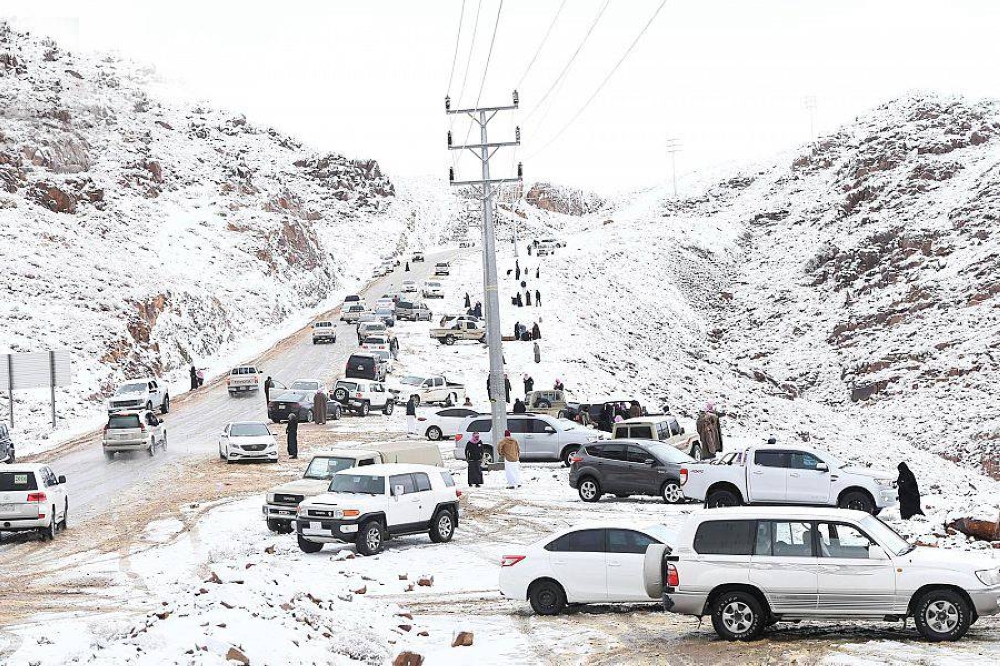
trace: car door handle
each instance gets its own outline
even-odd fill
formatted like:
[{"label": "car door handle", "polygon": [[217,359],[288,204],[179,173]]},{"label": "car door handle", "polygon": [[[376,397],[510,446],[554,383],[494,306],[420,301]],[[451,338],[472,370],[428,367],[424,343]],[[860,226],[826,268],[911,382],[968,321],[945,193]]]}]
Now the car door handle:
[{"label": "car door handle", "polygon": [[799,474],[794,472],[790,472],[789,475],[791,477],[795,478],[799,478],[800,475]]},{"label": "car door handle", "polygon": [[763,472],[759,470],[756,470],[752,472],[755,475],[762,475],[763,473]]},{"label": "car door handle", "polygon": [[563,560],[552,560],[553,564],[561,565],[565,565],[567,562]]},{"label": "car door handle", "polygon": [[618,562],[612,561],[607,563],[607,566],[612,567],[620,567],[622,563]]}]

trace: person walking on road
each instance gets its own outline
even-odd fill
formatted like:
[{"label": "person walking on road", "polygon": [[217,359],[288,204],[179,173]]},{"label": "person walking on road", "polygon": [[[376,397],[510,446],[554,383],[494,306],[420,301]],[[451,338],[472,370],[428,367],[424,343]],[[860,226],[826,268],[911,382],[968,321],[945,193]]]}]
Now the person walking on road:
[{"label": "person walking on road", "polygon": [[538,340],[542,337],[540,332],[540,328],[538,322],[534,322],[532,328],[532,340]]},{"label": "person walking on road", "polygon": [[296,414],[293,413],[289,415],[288,423],[286,428],[287,450],[288,454],[291,459],[297,459],[298,448],[297,441],[298,418]]},{"label": "person walking on road", "polygon": [[523,414],[527,412],[526,404],[518,398],[514,402],[512,410],[513,414]]},{"label": "person walking on road", "polygon": [[701,445],[702,458],[713,458],[717,454],[722,452],[722,437],[720,420],[712,402],[708,402],[696,421],[696,429],[698,433]]},{"label": "person walking on road", "polygon": [[313,401],[313,416],[315,424],[325,424],[327,419],[327,395],[322,387],[314,394]]},{"label": "person walking on road", "polygon": [[409,264],[408,261],[405,263],[404,272],[409,272],[410,270]]},{"label": "person walking on road", "polygon": [[542,303],[541,304],[541,300],[540,291],[536,289],[535,292],[535,305],[536,307],[540,307]]},{"label": "person walking on road", "polygon": [[407,426],[407,435],[408,437],[416,434],[416,396],[412,394],[408,400],[407,400],[405,409]]},{"label": "person walking on road", "polygon": [[519,464],[520,456],[520,450],[517,440],[511,437],[511,432],[507,429],[504,433],[504,437],[498,444],[498,453],[503,458],[507,484],[507,489],[513,489],[521,486],[521,480]]},{"label": "person walking on road", "polygon": [[483,445],[480,436],[478,432],[474,432],[471,438],[465,448],[465,456],[467,463],[467,471],[468,485],[471,487],[480,487],[483,483],[482,467],[483,453]]},{"label": "person walking on road", "polygon": [[198,388],[198,377],[196,368],[193,364],[190,369],[190,387],[192,391]]},{"label": "person walking on road", "polygon": [[535,275],[536,279],[539,279],[540,277],[540,264],[536,269]]},{"label": "person walking on road", "polygon": [[532,307],[532,300],[531,291],[526,289],[525,294],[525,305],[530,307],[531,305]]},{"label": "person walking on road", "polygon": [[471,306],[471,301],[470,296],[466,291],[464,301],[464,306],[467,311]]},{"label": "person walking on road", "polygon": [[525,399],[527,399],[528,394],[532,392],[534,385],[534,381],[530,374],[526,373],[523,376],[523,382]]},{"label": "person walking on road", "polygon": [[274,386],[274,381],[269,375],[264,382],[264,386],[265,402],[268,403],[270,402],[269,396],[271,388]]},{"label": "person walking on road", "polygon": [[898,490],[898,496],[900,508],[900,514],[903,519],[908,519],[916,515],[925,515],[920,505],[920,494],[916,478],[905,462],[901,462],[897,467],[899,474],[897,482]]},{"label": "person walking on road", "polygon": [[528,256],[532,256],[532,245],[530,244],[528,244],[527,248]]},{"label": "person walking on road", "polygon": [[540,348],[537,340],[534,344],[533,352],[534,356],[534,360],[535,364],[540,363]]}]

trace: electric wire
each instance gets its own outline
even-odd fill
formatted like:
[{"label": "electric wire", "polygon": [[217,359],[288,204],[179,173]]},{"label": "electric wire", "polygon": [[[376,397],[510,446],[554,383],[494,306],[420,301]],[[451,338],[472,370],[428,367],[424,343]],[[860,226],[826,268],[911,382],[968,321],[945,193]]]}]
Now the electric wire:
[{"label": "electric wire", "polygon": [[546,43],[563,9],[566,4],[567,0],[562,0],[540,43],[533,56],[517,83],[514,89],[519,89],[532,68]]},{"label": "electric wire", "polygon": [[466,0],[462,0],[462,1],[454,51],[453,60],[449,77],[447,89],[447,94],[450,95],[455,70],[457,62],[457,57],[459,49],[462,28],[464,15],[465,4]]}]

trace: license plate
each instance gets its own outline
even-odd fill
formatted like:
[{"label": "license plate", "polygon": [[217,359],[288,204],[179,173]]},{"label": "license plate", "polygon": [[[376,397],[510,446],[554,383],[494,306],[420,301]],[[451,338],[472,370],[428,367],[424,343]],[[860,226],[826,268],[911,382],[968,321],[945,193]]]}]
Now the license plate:
[{"label": "license plate", "polygon": [[309,523],[311,531],[312,530],[322,530],[322,523],[320,522],[311,522]]},{"label": "license plate", "polygon": [[14,511],[16,505],[12,504],[0,504],[0,513],[9,513]]},{"label": "license plate", "polygon": [[285,409],[286,405],[284,404],[279,403],[278,408],[281,409]]},{"label": "license plate", "polygon": [[294,515],[294,512],[285,510],[279,510],[275,512],[278,515],[285,516],[289,516]]}]

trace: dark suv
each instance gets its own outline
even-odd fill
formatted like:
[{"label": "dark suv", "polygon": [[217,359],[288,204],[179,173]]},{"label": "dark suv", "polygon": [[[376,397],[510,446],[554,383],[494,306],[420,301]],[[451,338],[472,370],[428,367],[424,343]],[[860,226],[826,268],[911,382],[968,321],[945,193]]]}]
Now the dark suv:
[{"label": "dark suv", "polygon": [[15,448],[6,424],[0,422],[0,462],[11,464],[15,462]]},{"label": "dark suv", "polygon": [[660,496],[666,503],[681,503],[684,499],[679,480],[679,473],[682,465],[694,461],[691,457],[669,445],[653,441],[619,439],[586,444],[570,457],[569,485],[578,490],[579,496],[586,502],[597,502],[605,492],[621,497],[633,495]]}]

